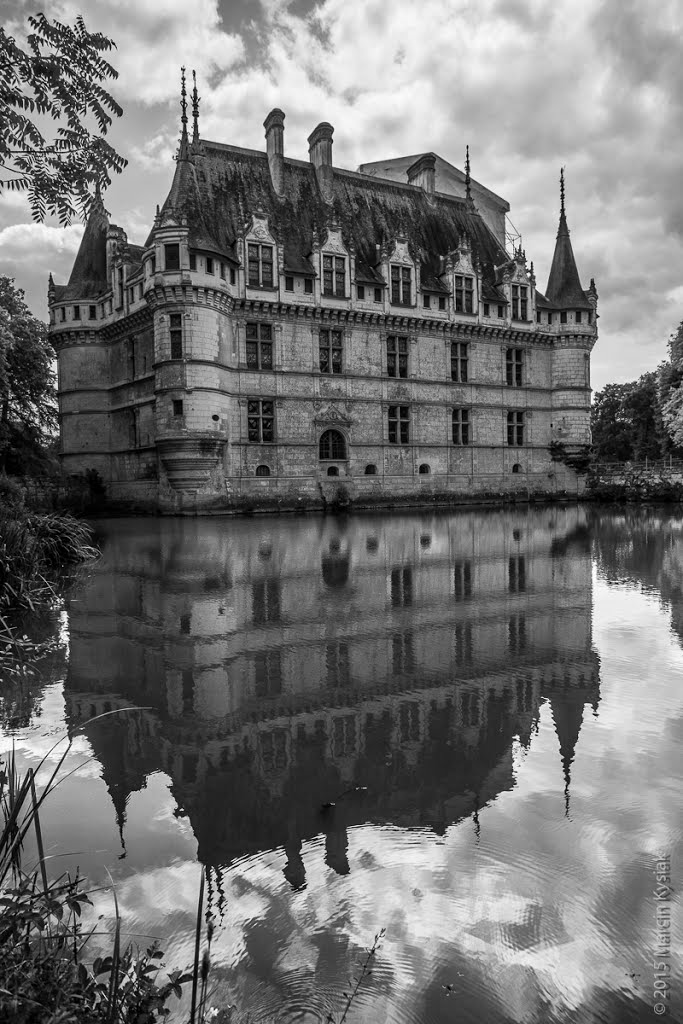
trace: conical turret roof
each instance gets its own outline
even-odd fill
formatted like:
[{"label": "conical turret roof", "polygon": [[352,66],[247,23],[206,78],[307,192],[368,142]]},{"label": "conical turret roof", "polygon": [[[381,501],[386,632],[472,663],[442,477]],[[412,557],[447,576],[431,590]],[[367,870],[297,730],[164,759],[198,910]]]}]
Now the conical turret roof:
[{"label": "conical turret roof", "polygon": [[564,177],[562,172],[561,179],[561,211],[554,255],[545,296],[549,303],[556,308],[571,308],[588,309],[592,308],[581,285],[569,233],[566,216],[564,198]]},{"label": "conical turret roof", "polygon": [[107,290],[106,253],[106,238],[109,225],[109,218],[98,189],[93,199],[86,225],[66,289],[59,298],[63,299],[95,297]]}]

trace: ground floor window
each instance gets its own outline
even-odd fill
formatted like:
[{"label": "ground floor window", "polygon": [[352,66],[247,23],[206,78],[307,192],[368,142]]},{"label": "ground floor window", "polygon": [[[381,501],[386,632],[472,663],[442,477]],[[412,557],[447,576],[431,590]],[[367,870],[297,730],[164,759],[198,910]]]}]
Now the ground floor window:
[{"label": "ground floor window", "polygon": [[319,446],[319,456],[320,460],[346,460],[346,441],[343,435],[337,430],[330,429],[325,431],[320,437]]},{"label": "ground floor window", "polygon": [[248,441],[253,442],[274,442],[274,404],[273,400],[248,399],[247,407]]},{"label": "ground floor window", "polygon": [[525,426],[524,419],[524,411],[510,411],[507,415],[507,444],[510,446],[524,446],[524,441]]}]

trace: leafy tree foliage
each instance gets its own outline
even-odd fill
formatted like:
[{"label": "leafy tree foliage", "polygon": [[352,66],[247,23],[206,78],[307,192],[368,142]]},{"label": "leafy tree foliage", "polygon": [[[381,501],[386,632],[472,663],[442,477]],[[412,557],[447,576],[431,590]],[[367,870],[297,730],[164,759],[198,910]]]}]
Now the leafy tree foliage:
[{"label": "leafy tree foliage", "polygon": [[664,424],[673,444],[679,447],[683,447],[683,389],[681,385],[683,381],[683,321],[675,334],[671,336],[669,343],[670,361],[660,368],[659,389],[658,397]]},{"label": "leafy tree foliage", "polygon": [[[24,48],[0,26],[0,167],[4,173],[0,180],[0,189],[26,192],[34,220],[41,222],[52,213],[66,226],[77,213],[85,217],[96,183],[105,188],[111,182],[110,172],[120,173],[127,162],[104,140],[114,116],[121,117],[122,109],[101,84],[118,76],[117,71],[101,55],[116,45],[102,33],[90,33],[79,15],[74,27],[46,19],[43,13],[29,17],[31,29]],[[63,122],[52,142],[44,137],[51,120]]]},{"label": "leafy tree foliage", "polygon": [[670,359],[662,363],[658,368],[629,383],[608,385],[594,396],[591,417],[594,454],[599,461],[639,461],[673,456],[679,458],[683,456],[683,341],[683,322],[669,341]]},{"label": "leafy tree foliage", "polygon": [[632,384],[608,384],[604,389],[594,395],[591,413],[591,424],[594,452],[596,458],[601,461],[627,461],[633,459],[633,437],[632,426],[626,404],[631,392]]},{"label": "leafy tree foliage", "polygon": [[0,469],[23,475],[33,470],[46,459],[46,448],[56,428],[55,376],[52,368],[53,353],[47,337],[46,325],[32,315],[25,302],[23,290],[15,288],[13,279],[0,275]]}]

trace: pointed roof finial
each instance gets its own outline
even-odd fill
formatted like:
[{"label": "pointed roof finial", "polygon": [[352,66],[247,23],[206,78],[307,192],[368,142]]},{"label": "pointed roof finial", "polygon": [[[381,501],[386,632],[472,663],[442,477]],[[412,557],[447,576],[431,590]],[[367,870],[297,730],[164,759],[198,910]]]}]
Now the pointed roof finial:
[{"label": "pointed roof finial", "polygon": [[193,82],[192,103],[193,123],[193,146],[199,142],[199,129],[198,125],[199,111],[199,100],[200,98],[197,91],[196,78],[196,73],[194,68],[192,72]]},{"label": "pointed roof finial", "polygon": [[468,202],[472,202],[471,189],[470,162],[469,146],[468,144],[466,148],[465,179],[466,198]]},{"label": "pointed roof finial", "polygon": [[181,69],[181,136],[179,150],[176,158],[182,160],[188,158],[187,111],[187,99],[185,69],[184,65]]},{"label": "pointed roof finial", "polygon": [[565,216],[565,192],[564,171],[564,167],[561,167],[560,178],[560,189],[561,211],[560,209],[561,216]]}]

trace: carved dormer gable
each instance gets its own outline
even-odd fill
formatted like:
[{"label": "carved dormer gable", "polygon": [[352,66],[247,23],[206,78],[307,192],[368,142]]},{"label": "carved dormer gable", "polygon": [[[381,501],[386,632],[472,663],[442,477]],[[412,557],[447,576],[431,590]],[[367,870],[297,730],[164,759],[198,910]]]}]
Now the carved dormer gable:
[{"label": "carved dormer gable", "polygon": [[506,298],[510,305],[512,319],[527,322],[535,317],[535,292],[533,275],[527,267],[525,253],[520,246],[516,250],[512,259],[507,263],[507,272],[504,277],[504,286]]},{"label": "carved dormer gable", "polygon": [[390,262],[410,265],[414,267],[416,262],[411,251],[407,238],[396,238],[393,243],[388,246],[388,257]]},{"label": "carved dormer gable", "polygon": [[452,272],[457,275],[468,275],[473,277],[477,276],[476,258],[471,247],[467,236],[462,236],[459,242],[458,247],[449,254],[449,258]]},{"label": "carved dormer gable", "polygon": [[338,426],[348,428],[353,424],[353,418],[333,403],[323,403],[317,411],[314,417],[314,423],[318,426]]},{"label": "carved dormer gable", "polygon": [[349,255],[349,249],[343,240],[341,228],[336,225],[331,225],[324,230],[320,247],[322,251],[345,256]]},{"label": "carved dormer gable", "polygon": [[277,241],[270,229],[267,215],[263,211],[255,210],[245,224],[245,242],[252,241],[267,244],[276,245]]}]

